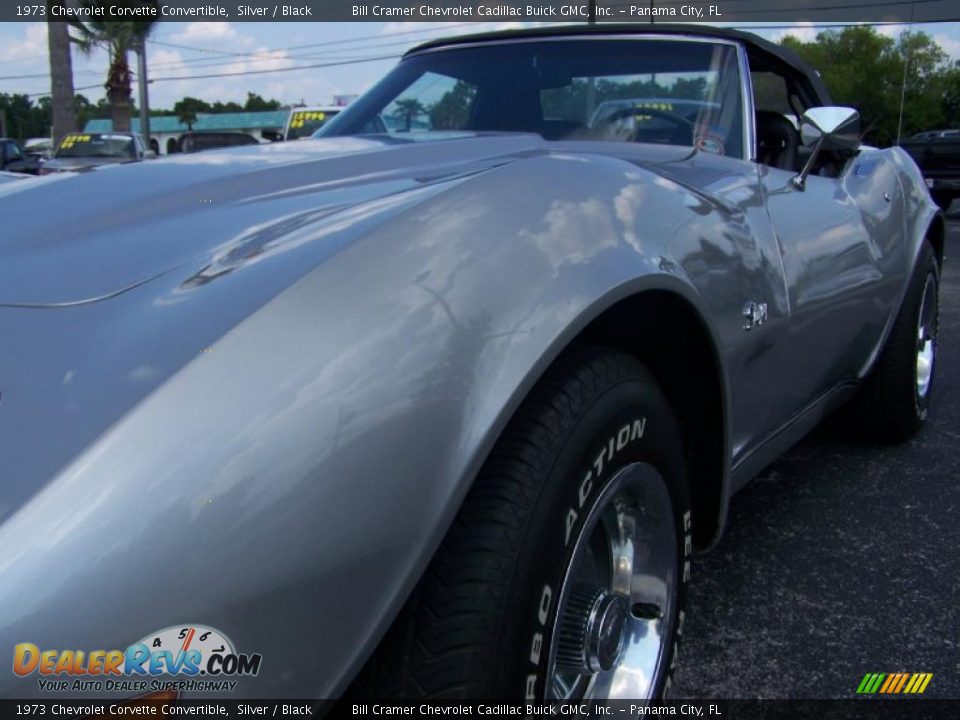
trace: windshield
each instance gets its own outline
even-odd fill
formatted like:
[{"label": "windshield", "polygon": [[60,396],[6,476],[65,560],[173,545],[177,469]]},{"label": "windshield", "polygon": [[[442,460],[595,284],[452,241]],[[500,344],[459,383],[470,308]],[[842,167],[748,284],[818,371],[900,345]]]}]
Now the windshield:
[{"label": "windshield", "polygon": [[593,140],[695,145],[704,151],[743,157],[743,125],[739,67],[735,48],[730,44],[658,38],[626,40],[573,39],[467,46],[409,56],[372,89],[317,133],[318,137],[361,134],[424,135],[463,131],[534,132],[549,140]]},{"label": "windshield", "polygon": [[291,140],[309,137],[323,126],[328,121],[338,114],[340,110],[319,110],[304,109],[293,111],[289,121],[286,140]]},{"label": "windshield", "polygon": [[69,134],[63,139],[56,153],[56,158],[93,157],[116,158],[136,158],[136,153],[133,138],[126,135],[93,133],[95,134]]}]

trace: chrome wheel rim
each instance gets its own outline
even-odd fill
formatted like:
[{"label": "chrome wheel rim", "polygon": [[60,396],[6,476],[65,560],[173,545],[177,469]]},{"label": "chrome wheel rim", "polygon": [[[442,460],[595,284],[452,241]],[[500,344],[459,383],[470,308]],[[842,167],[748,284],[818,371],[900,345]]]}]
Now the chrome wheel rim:
[{"label": "chrome wheel rim", "polygon": [[575,543],[565,574],[554,621],[546,691],[548,699],[651,699],[654,695],[676,624],[678,572],[677,532],[670,495],[663,477],[650,465],[639,462],[621,469],[592,504]]},{"label": "chrome wheel rim", "polygon": [[932,275],[928,275],[924,287],[918,321],[917,338],[916,383],[918,397],[924,399],[928,394],[932,378],[936,347],[936,286]]}]

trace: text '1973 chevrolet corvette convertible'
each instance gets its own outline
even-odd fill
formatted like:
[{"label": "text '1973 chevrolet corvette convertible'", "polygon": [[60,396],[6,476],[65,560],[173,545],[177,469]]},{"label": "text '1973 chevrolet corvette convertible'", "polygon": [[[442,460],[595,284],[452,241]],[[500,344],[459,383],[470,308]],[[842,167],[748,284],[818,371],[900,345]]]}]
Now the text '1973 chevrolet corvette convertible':
[{"label": "text '1973 chevrolet corvette convertible'", "polygon": [[787,50],[745,33],[701,26],[606,26],[505,32],[428,43],[410,51],[386,77],[305,142],[244,147],[97,170],[47,183],[6,183],[0,191],[4,229],[0,244],[0,648],[13,655],[13,672],[0,673],[0,694],[7,697],[134,696],[171,684],[188,697],[651,698],[665,693],[676,656],[692,551],[709,547],[722,529],[730,495],[841,404],[862,433],[885,442],[903,440],[922,427],[932,392],[944,223],[913,161],[901,150],[861,147],[856,111],[833,106],[820,76]]}]

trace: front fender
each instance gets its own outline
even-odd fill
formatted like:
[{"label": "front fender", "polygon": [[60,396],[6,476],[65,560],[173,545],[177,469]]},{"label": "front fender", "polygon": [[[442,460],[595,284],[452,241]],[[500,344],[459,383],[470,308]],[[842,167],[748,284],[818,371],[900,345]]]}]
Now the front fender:
[{"label": "front fender", "polygon": [[[669,241],[691,212],[675,184],[610,158],[556,156],[531,159],[487,172],[412,207],[335,254],[235,326],[126,414],[1,526],[0,648],[28,640],[42,647],[122,648],[151,632],[178,623],[200,623],[222,630],[240,651],[263,654],[260,676],[241,679],[234,697],[331,697],[340,692],[385,630],[438,545],[497,436],[544,370],[590,321],[622,298],[650,289],[674,291],[710,320],[693,285],[668,255]],[[0,675],[0,693],[13,698],[40,694],[35,681],[15,678]]]}]

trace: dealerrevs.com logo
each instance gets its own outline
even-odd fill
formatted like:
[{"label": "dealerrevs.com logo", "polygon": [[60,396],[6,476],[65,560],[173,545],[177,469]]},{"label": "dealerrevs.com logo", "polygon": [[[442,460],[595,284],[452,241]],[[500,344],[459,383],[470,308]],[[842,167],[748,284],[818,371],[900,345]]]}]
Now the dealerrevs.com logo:
[{"label": "dealerrevs.com logo", "polygon": [[[27,642],[16,644],[13,655],[13,672],[22,678],[37,675],[40,691],[137,691],[167,689],[221,691],[233,691],[238,683],[233,677],[255,676],[259,673],[262,657],[259,653],[245,654],[236,652],[233,643],[222,633],[212,628],[200,625],[170,626],[148,636],[124,649],[70,650],[42,649],[35,644]],[[160,681],[161,677],[180,676],[188,680]]]}]

